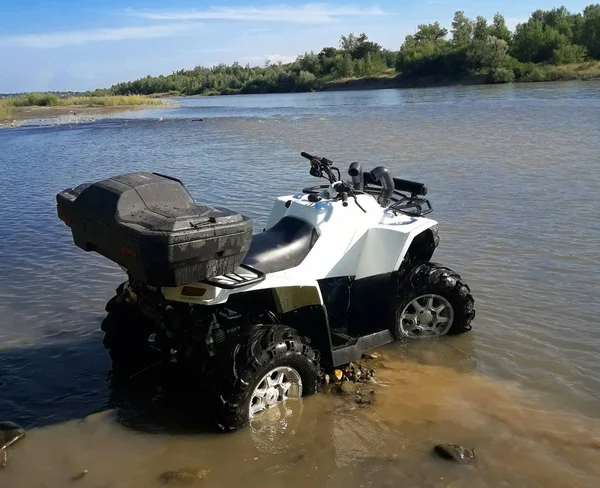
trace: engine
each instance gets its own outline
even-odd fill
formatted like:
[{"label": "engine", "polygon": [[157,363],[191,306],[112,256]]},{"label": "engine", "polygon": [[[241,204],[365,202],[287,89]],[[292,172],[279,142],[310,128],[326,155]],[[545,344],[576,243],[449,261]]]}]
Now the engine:
[{"label": "engine", "polygon": [[[269,304],[252,297],[253,307],[248,306],[243,294],[239,294],[225,306],[206,306],[167,301],[156,287],[130,281],[126,293],[129,293],[129,299],[149,323],[149,329],[153,331],[149,338],[152,347],[168,357],[172,363],[187,359],[203,361],[217,355],[230,338],[239,335],[245,329],[260,324],[279,323],[278,317],[272,312]],[[236,311],[243,309],[243,313]]]}]

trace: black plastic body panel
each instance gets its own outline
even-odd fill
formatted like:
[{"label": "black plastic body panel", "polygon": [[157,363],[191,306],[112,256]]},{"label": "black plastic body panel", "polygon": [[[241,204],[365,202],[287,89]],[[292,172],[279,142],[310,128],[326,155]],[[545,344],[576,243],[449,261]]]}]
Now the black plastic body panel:
[{"label": "black plastic body panel", "polygon": [[385,345],[394,341],[394,337],[389,329],[386,329],[363,336],[357,338],[349,344],[332,349],[332,362],[334,367],[340,366],[352,362],[360,360],[362,356],[362,354],[369,350]]},{"label": "black plastic body panel", "polygon": [[75,244],[86,251],[94,251],[127,269],[132,278],[153,286],[178,286],[216,276],[235,272],[245,257],[252,239],[252,221],[246,217],[226,209],[197,205],[183,184],[177,179],[152,173],[136,172],[121,175],[65,190],[57,194],[57,214],[71,229]]},{"label": "black plastic body panel", "polygon": [[[408,180],[404,180],[399,178],[393,178],[394,185],[394,189],[398,191],[412,193],[410,194],[426,196],[428,191],[428,190],[425,184]],[[370,172],[363,172],[364,185],[367,186],[368,185],[373,186],[381,186],[381,184],[375,181],[373,177]]]}]

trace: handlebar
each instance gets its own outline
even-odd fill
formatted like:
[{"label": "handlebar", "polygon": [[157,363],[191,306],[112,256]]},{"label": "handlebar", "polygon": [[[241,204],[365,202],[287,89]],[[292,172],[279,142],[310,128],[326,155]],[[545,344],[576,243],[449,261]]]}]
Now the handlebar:
[{"label": "handlebar", "polygon": [[[301,156],[309,160],[311,167],[310,174],[316,177],[323,177],[333,184],[335,181],[339,181],[341,177],[339,169],[333,166],[333,161],[323,157],[312,155],[303,151],[301,152]],[[333,171],[337,172],[337,179],[333,172]]]}]

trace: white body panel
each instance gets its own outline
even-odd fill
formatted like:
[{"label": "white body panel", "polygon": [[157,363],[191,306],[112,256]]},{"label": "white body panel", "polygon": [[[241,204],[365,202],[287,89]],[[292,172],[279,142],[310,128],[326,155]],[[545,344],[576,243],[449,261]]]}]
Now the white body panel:
[{"label": "white body panel", "polygon": [[[294,217],[311,224],[319,232],[319,238],[301,264],[295,267],[269,274],[261,282],[232,290],[224,289],[200,283],[192,285],[207,290],[203,297],[186,297],[181,295],[182,288],[161,288],[166,299],[197,304],[216,305],[226,302],[230,294],[263,289],[277,289],[310,287],[311,291],[310,300],[322,300],[317,280],[334,277],[351,276],[359,279],[391,272],[398,269],[413,239],[425,230],[434,226],[437,222],[427,218],[410,216],[381,207],[373,196],[362,194],[357,197],[364,211],[350,198],[345,208],[341,200],[325,199],[319,202],[310,202],[307,194],[297,194],[277,198],[271,213],[266,230],[272,227],[284,217]],[[330,187],[329,194],[336,194]]]}]

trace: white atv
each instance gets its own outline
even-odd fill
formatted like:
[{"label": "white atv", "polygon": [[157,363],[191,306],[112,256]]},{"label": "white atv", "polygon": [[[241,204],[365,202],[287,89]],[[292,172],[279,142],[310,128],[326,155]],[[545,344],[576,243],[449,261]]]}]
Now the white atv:
[{"label": "white atv", "polygon": [[264,232],[252,235],[252,221],[226,209],[196,205],[181,180],[153,173],[131,173],[65,190],[57,195],[59,217],[71,228],[75,244],[87,251],[95,251],[119,264],[129,276],[106,306],[107,315],[102,324],[105,347],[110,350],[114,366],[139,364],[140,357],[150,362],[153,354],[160,361],[198,368],[215,408],[217,424],[224,430],[237,430],[273,404],[316,392],[324,370],[358,360],[365,351],[399,339],[436,337],[468,331],[475,313],[470,289],[454,271],[430,261],[439,241],[437,222],[424,216],[432,211],[424,184],[393,178],[382,165],[366,173],[357,162],[349,165],[350,181],[343,181],[330,159],[302,153],[310,162],[310,175],[327,179],[329,184],[304,189],[302,193],[277,198]]}]

